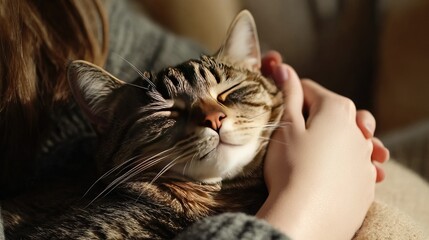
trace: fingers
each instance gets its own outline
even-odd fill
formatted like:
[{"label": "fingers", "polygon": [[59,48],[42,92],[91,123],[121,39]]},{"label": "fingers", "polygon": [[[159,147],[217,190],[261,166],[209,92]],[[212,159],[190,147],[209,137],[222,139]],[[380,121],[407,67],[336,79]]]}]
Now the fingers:
[{"label": "fingers", "polygon": [[369,111],[365,110],[358,110],[356,116],[356,121],[358,126],[364,135],[366,139],[372,138],[374,135],[375,130],[376,126],[376,122],[374,117]]},{"label": "fingers", "polygon": [[363,110],[358,110],[356,116],[356,121],[358,126],[366,139],[371,139],[372,144],[373,146],[373,150],[371,155],[371,159],[376,170],[376,183],[382,182],[385,178],[385,172],[380,164],[383,163],[389,159],[390,155],[389,151],[383,144],[379,139],[374,137],[374,134],[376,126],[376,122],[374,117],[369,111]]},{"label": "fingers", "polygon": [[[317,83],[311,80],[305,79],[307,80],[302,80],[303,90],[304,94],[304,98],[305,104],[309,109],[318,104],[320,104],[325,101],[333,98],[336,94],[333,93],[323,87]],[[339,96],[338,94],[338,98],[344,98]]]},{"label": "fingers", "polygon": [[385,178],[385,173],[383,169],[378,165],[376,164],[378,163],[373,163],[375,167],[376,171],[376,181],[377,183],[382,182]]},{"label": "fingers", "polygon": [[299,78],[295,71],[290,67],[284,64],[280,64],[273,68],[272,76],[278,87],[282,90],[284,101],[284,111],[282,121],[286,122],[290,122],[294,123],[297,128],[301,129],[305,129],[305,123],[304,118],[302,112],[304,98],[301,83]]},{"label": "fingers", "polygon": [[274,69],[277,66],[281,64],[282,64],[283,61],[281,56],[278,52],[274,51],[268,51],[262,59],[261,71],[264,76],[266,76],[270,77],[273,75]]},{"label": "fingers", "polygon": [[381,165],[381,164],[385,162],[389,159],[390,155],[388,149],[384,147],[383,143],[377,138],[373,137],[371,140],[373,145],[373,150],[371,155],[371,159],[374,166],[376,170],[376,181],[377,183],[382,182],[385,178],[385,173]]},{"label": "fingers", "polygon": [[324,124],[334,121],[346,123],[351,121],[356,122],[356,108],[354,104],[351,100],[347,98],[334,93],[328,90],[317,83],[313,81],[309,80],[303,80],[302,84],[304,95],[304,99],[305,109],[308,113],[307,126],[307,130],[313,124],[317,122]]},{"label": "fingers", "polygon": [[272,77],[277,85],[282,91],[284,99],[284,111],[282,120],[286,122],[292,122],[301,123],[302,126],[304,126],[304,119],[302,115],[303,99],[303,93],[301,85],[299,78],[294,70],[290,67],[282,63],[282,57],[278,52],[274,51],[270,51],[266,53],[262,60],[262,65],[261,69],[262,73],[266,76]]},{"label": "fingers", "polygon": [[373,147],[373,151],[371,157],[372,160],[377,162],[382,163],[386,162],[390,157],[390,153],[389,151],[378,138],[372,138]]}]

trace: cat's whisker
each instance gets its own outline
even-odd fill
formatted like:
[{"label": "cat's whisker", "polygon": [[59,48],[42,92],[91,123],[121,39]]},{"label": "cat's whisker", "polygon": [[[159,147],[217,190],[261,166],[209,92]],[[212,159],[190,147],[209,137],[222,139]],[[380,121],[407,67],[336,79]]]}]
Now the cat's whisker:
[{"label": "cat's whisker", "polygon": [[[136,66],[123,57],[121,55],[117,54],[120,58],[131,66],[139,75],[142,79],[146,81],[154,88],[156,88],[156,87],[152,81],[145,76],[144,75]],[[134,84],[129,84],[132,85]],[[134,86],[136,86],[135,84]],[[148,90],[147,88],[146,90]]]},{"label": "cat's whisker", "polygon": [[240,129],[239,130],[255,129],[262,129],[270,127],[270,126],[263,125],[259,125],[257,126],[244,126]]},{"label": "cat's whisker", "polygon": [[264,141],[267,141],[274,142],[287,146],[288,146],[288,143],[283,141],[275,140],[277,139],[272,139],[268,137],[260,137],[258,138]]},{"label": "cat's whisker", "polygon": [[[195,137],[189,139],[183,140],[177,143],[171,148],[163,151],[155,155],[150,158],[143,161],[138,165],[129,171],[128,171],[126,175],[130,175],[129,177],[125,178],[125,181],[139,173],[140,173],[149,168],[157,164],[162,160],[173,155],[174,155],[174,150],[183,148],[182,144],[183,145],[189,149],[192,149],[192,142]],[[171,150],[172,152],[164,156],[160,156],[163,154],[170,152]],[[154,159],[156,157],[160,157],[154,161],[150,162],[149,161]]]},{"label": "cat's whisker", "polygon": [[183,170],[183,175],[185,175],[186,171],[186,167],[188,170],[192,167],[192,163],[193,164],[195,159],[196,159],[199,153],[200,152],[195,152],[192,156],[190,160],[187,160]]},{"label": "cat's whisker", "polygon": [[176,164],[181,161],[185,161],[186,157],[194,152],[193,145],[194,144],[188,144],[183,152],[169,163],[159,172],[151,182],[152,183],[163,174]]},{"label": "cat's whisker", "polygon": [[149,88],[145,87],[130,83],[126,82],[125,83],[125,84],[130,86],[142,89],[147,90],[149,90]]},{"label": "cat's whisker", "polygon": [[151,184],[157,180],[160,176],[166,172],[175,165],[182,160],[183,162],[183,157],[187,155],[194,150],[191,149],[186,152],[178,156],[165,166],[160,170],[156,176],[152,179]]},{"label": "cat's whisker", "polygon": [[[121,170],[117,172],[115,176],[117,176],[123,173],[123,172],[126,168],[126,167],[133,167],[131,166],[135,165],[133,168],[145,161],[149,161],[155,157],[156,157],[164,152],[164,151],[162,152],[152,156],[147,156],[142,158],[139,157],[142,157],[144,153],[142,153],[138,155],[137,156],[132,158],[131,160],[134,160],[133,162],[129,164],[125,167],[121,169]],[[139,158],[141,159],[139,159],[137,160],[134,159]],[[123,163],[119,164],[121,165],[125,164]],[[129,162],[129,160],[126,161]]]},{"label": "cat's whisker", "polygon": [[101,197],[105,196],[109,194],[120,185],[125,182],[127,181],[136,175],[137,175],[138,171],[134,172],[136,173],[130,174],[125,174],[120,177],[119,177],[116,179],[111,183],[92,200],[87,206],[91,205],[92,203]]},{"label": "cat's whisker", "polygon": [[248,119],[252,120],[256,118],[264,116],[265,114],[269,114],[270,112],[271,111],[267,110],[263,112],[254,116],[249,117]]},{"label": "cat's whisker", "polygon": [[179,157],[182,157],[180,156],[179,156],[169,163],[158,172],[156,176],[152,179],[150,183],[152,184],[153,183],[163,174],[176,164],[178,163]]},{"label": "cat's whisker", "polygon": [[182,175],[184,175],[185,177],[186,169],[187,167],[192,160],[193,156],[190,161],[186,161],[185,166],[183,168]]},{"label": "cat's whisker", "polygon": [[280,126],[276,124],[271,124],[271,125],[269,124],[265,124],[267,125],[262,125],[261,128],[266,129],[273,129],[287,127],[285,126]]},{"label": "cat's whisker", "polygon": [[162,152],[148,158],[140,162],[135,166],[119,177],[117,178],[108,185],[107,188],[115,188],[124,182],[125,182],[147,169],[159,163],[163,160],[169,157],[172,154],[167,154],[167,155],[156,158],[162,154],[164,154],[168,151],[166,150]]},{"label": "cat's whisker", "polygon": [[251,129],[258,129],[256,128],[270,129],[283,128],[288,127],[292,124],[289,122],[286,122],[282,123],[268,123],[263,125],[253,126],[247,126],[244,128]]},{"label": "cat's whisker", "polygon": [[[147,158],[142,161],[138,162],[138,164],[124,174],[114,180],[101,192],[88,204],[88,206],[94,202],[96,200],[102,196],[108,195],[108,194],[121,184],[127,181],[139,173],[152,166],[159,163],[160,162],[164,159],[170,155],[166,155],[151,162],[149,162],[158,156],[164,154],[169,151],[171,151],[170,148],[159,153],[154,155]],[[144,168],[142,171],[141,169],[143,164]]]},{"label": "cat's whisker", "polygon": [[198,140],[198,136],[193,136],[188,139],[183,139],[185,140],[180,141],[173,146],[178,148],[182,147],[192,147],[192,143],[196,141],[194,140]]},{"label": "cat's whisker", "polygon": [[[105,194],[108,194],[118,186],[132,178],[141,173],[147,169],[159,163],[163,160],[175,154],[174,149],[179,149],[174,147],[169,149],[168,149],[161,152],[144,160],[121,176],[116,179],[109,184],[104,191],[105,193],[109,188],[110,190]],[[192,151],[192,147],[189,143],[189,150],[188,150],[181,156],[188,154],[188,152]],[[184,142],[186,141],[182,141],[177,144]],[[167,154],[163,156],[160,156],[164,154]]]},{"label": "cat's whisker", "polygon": [[195,163],[195,159],[199,158],[198,157],[199,152],[197,152],[192,156],[191,161],[191,163],[192,165],[194,161]]},{"label": "cat's whisker", "polygon": [[[186,155],[190,153],[187,153],[192,151],[192,149],[178,156],[165,166],[159,171],[155,177],[151,180],[150,184],[152,184],[160,177],[166,172],[170,169],[175,165],[180,162],[181,159],[182,161],[182,157],[186,156]],[[135,202],[136,200],[136,203],[139,199],[142,193],[136,198]]]},{"label": "cat's whisker", "polygon": [[[164,153],[170,150],[168,149],[166,150],[165,150],[152,156],[148,156],[145,160],[145,158],[141,159],[138,161],[134,161],[135,159],[141,157],[144,153],[137,155],[127,160],[115,167],[110,170],[101,176],[97,181],[101,180],[101,179],[106,177],[118,169],[122,167],[132,161],[134,162],[129,165],[127,165],[127,167],[133,165],[133,164],[137,164],[137,165],[144,161],[148,161]],[[121,174],[121,173],[125,168],[125,167],[120,171],[115,175]]]},{"label": "cat's whisker", "polygon": [[293,125],[291,122],[283,122],[285,123],[279,122],[277,125],[281,127],[285,127]]},{"label": "cat's whisker", "polygon": [[159,163],[163,160],[169,156],[164,156],[166,157],[161,157],[153,161],[144,161],[143,164],[139,164],[134,167],[113,181],[112,184],[116,184],[117,185],[112,188],[114,188],[134,177],[140,173],[150,168]]},{"label": "cat's whisker", "polygon": [[114,167],[105,173],[96,180],[88,189],[83,195],[82,198],[84,198],[95,186],[98,183],[103,179],[105,178],[116,171],[121,168],[125,165],[132,161],[141,156],[141,154],[139,155],[137,155],[125,161],[117,166]]}]

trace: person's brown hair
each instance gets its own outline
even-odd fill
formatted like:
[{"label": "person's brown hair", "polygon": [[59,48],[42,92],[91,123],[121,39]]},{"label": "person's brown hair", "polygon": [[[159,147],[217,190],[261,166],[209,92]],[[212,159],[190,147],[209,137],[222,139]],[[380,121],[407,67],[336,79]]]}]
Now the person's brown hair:
[{"label": "person's brown hair", "polygon": [[52,1],[30,0],[0,0],[0,192],[6,188],[14,185],[15,181],[19,181],[19,173],[24,174],[32,167],[32,162],[38,143],[48,124],[47,117],[53,107],[67,102],[71,96],[65,74],[66,65],[68,61],[76,59],[84,59],[103,66],[107,53],[107,24],[106,15],[99,0],[90,1],[70,0]]}]

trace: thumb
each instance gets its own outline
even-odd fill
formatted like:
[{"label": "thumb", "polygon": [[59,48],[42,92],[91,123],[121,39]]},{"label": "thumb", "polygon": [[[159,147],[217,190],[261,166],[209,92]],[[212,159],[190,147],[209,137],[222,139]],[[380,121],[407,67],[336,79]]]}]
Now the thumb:
[{"label": "thumb", "polygon": [[277,85],[281,90],[283,94],[284,102],[284,110],[282,118],[282,121],[286,123],[293,123],[297,127],[305,130],[305,121],[302,112],[304,100],[302,86],[299,78],[297,74],[294,69],[289,66],[285,64],[278,64],[274,69],[272,76]]}]

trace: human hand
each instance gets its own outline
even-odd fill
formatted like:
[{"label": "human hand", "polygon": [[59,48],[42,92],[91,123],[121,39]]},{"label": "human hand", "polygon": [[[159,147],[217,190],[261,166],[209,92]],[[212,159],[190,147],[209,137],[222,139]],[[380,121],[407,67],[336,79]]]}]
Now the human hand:
[{"label": "human hand", "polygon": [[[373,150],[373,146],[379,144],[371,138],[374,128],[359,129],[372,120],[366,112],[357,112],[351,101],[327,90],[312,81],[303,81],[302,88],[296,73],[289,67],[277,64],[271,73],[283,90],[285,97],[285,110],[283,118],[283,124],[273,135],[273,140],[270,144],[265,163],[265,178],[270,193],[268,199],[257,215],[265,219],[294,238],[313,239],[340,239],[351,238],[361,224],[374,196],[374,189],[376,169],[371,163],[371,156],[381,159],[379,151]],[[304,103],[309,116],[306,121],[302,114],[302,110]]]},{"label": "human hand", "polygon": [[[384,163],[390,158],[389,150],[385,147],[381,140],[375,137],[374,134],[376,127],[376,122],[374,117],[369,111],[365,110],[358,110],[356,116],[356,121],[358,126],[366,138],[371,140],[373,144],[373,150],[371,158],[376,168],[377,177],[376,178],[376,182],[380,182],[384,180],[385,176],[385,173],[383,169],[379,164]],[[278,52],[274,51],[269,51],[262,60],[262,71],[265,76],[269,76],[273,77],[275,70],[282,62],[282,57]],[[278,77],[277,80],[281,80]]]}]

